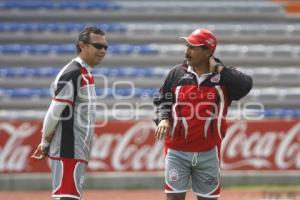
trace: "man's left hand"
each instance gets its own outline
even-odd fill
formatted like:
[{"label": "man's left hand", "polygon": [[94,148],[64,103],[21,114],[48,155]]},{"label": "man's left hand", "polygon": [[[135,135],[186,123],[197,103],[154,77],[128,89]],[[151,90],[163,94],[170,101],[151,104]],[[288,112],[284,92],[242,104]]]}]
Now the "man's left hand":
[{"label": "man's left hand", "polygon": [[220,73],[223,69],[225,67],[215,61],[214,57],[212,55],[209,60],[209,66],[210,64],[209,68],[210,72],[214,73],[215,72]]},{"label": "man's left hand", "polygon": [[32,155],[31,158],[38,159],[36,160],[41,160],[45,158],[48,152],[48,148],[43,147],[42,144],[39,144],[35,151]]}]

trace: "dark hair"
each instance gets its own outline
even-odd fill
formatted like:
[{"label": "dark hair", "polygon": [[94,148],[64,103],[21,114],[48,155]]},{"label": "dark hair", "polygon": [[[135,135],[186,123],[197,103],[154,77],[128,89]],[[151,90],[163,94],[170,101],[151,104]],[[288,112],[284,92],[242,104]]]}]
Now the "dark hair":
[{"label": "dark hair", "polygon": [[102,35],[104,36],[105,34],[105,32],[99,28],[98,27],[91,26],[84,28],[79,34],[78,39],[76,45],[76,52],[77,54],[81,52],[80,45],[79,47],[79,42],[82,41],[84,43],[89,43],[90,41],[90,34],[92,33]]},{"label": "dark hair", "polygon": [[209,47],[205,45],[201,45],[200,48],[202,48],[204,50],[208,50],[209,48]]}]

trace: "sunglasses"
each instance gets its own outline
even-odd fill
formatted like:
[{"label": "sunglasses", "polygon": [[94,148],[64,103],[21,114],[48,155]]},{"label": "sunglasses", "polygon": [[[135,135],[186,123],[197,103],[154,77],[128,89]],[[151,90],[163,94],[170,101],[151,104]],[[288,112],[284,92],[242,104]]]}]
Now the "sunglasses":
[{"label": "sunglasses", "polygon": [[94,48],[99,49],[99,50],[104,48],[106,51],[108,47],[109,46],[105,44],[95,43],[87,43],[93,46]]}]

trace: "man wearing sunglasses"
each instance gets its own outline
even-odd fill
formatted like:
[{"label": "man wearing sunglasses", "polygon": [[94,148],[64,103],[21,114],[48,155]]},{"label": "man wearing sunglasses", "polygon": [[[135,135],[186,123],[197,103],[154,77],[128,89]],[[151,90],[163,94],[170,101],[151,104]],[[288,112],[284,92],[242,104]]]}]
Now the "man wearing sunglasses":
[{"label": "man wearing sunglasses", "polygon": [[184,200],[189,187],[190,179],[192,184],[192,189],[198,200],[216,200],[220,195],[220,154],[221,142],[226,133],[226,116],[228,108],[232,101],[240,99],[248,93],[252,87],[252,81],[251,77],[232,68],[227,67],[219,60],[213,57],[217,42],[216,38],[213,33],[206,29],[197,29],[187,37],[182,37],[186,45],[185,57],[186,59],[183,63],[176,66],[169,72],[160,90],[160,94],[155,98],[154,103],[157,108],[157,117],[156,122],[158,126],[155,133],[156,139],[165,141],[165,191],[167,195],[167,200]]},{"label": "man wearing sunglasses", "polygon": [[70,62],[60,71],[52,85],[52,90],[53,94],[52,101],[45,117],[43,124],[41,141],[31,158],[40,159],[47,157],[50,158],[52,175],[52,196],[57,199],[64,200],[68,200],[81,199],[86,167],[90,157],[92,137],[93,137],[96,120],[96,95],[93,75],[91,73],[92,69],[102,61],[106,53],[107,45],[105,34],[102,30],[96,27],[88,27],[80,32],[76,46],[77,57]]}]

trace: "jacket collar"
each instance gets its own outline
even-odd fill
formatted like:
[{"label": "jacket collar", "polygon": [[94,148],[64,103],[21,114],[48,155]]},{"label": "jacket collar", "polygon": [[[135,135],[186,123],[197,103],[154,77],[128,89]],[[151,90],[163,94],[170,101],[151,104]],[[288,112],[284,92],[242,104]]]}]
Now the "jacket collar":
[{"label": "jacket collar", "polygon": [[77,57],[73,59],[73,60],[77,62],[83,67],[87,69],[90,74],[93,68],[91,67],[78,56]]}]

